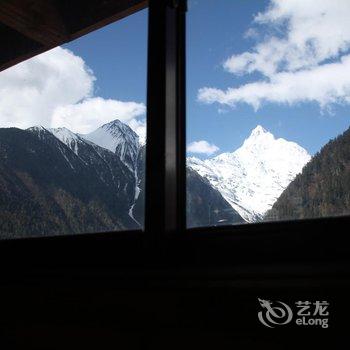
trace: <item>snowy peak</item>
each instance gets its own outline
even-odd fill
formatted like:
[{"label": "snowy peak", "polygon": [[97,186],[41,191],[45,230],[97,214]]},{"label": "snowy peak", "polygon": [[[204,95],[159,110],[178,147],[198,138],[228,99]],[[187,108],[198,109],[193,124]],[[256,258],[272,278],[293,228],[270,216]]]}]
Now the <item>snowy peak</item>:
[{"label": "snowy peak", "polygon": [[35,125],[37,126],[34,126],[27,128],[28,131],[35,132],[45,131],[46,130],[43,126],[39,125]]},{"label": "snowy peak", "polygon": [[268,146],[275,141],[275,139],[274,135],[262,127],[262,126],[258,125],[255,129],[253,129],[250,135],[244,142],[242,146],[242,148],[263,148],[270,147]]},{"label": "snowy peak", "polygon": [[275,140],[274,135],[270,132],[266,130],[266,129],[259,125],[257,127],[253,129],[250,135],[245,141],[245,142],[250,144],[255,143],[264,143],[266,142]]},{"label": "snowy peak", "polygon": [[46,135],[50,135],[55,137],[67,146],[77,155],[84,145],[89,144],[96,145],[112,152],[132,171],[134,172],[136,168],[137,158],[140,146],[138,135],[127,125],[119,120],[115,120],[103,125],[91,133],[85,135],[77,134],[73,132],[65,127],[46,129],[41,126],[33,126],[27,130],[33,132],[42,138]]},{"label": "snowy peak", "polygon": [[49,132],[46,128],[40,125],[35,125],[37,126],[33,126],[26,129],[26,130],[36,134],[38,135],[47,133],[48,132]]},{"label": "snowy peak", "polygon": [[296,143],[281,138],[277,139],[268,131],[259,125],[250,133],[250,135],[237,150],[231,153],[223,153],[213,158],[202,161],[195,158],[188,158],[188,164],[201,175],[209,180],[212,185],[219,190],[224,197],[241,216],[248,222],[259,220],[272,206],[283,191],[311,158],[307,151]]},{"label": "snowy peak", "polygon": [[107,130],[113,134],[118,135],[122,134],[122,135],[135,138],[138,138],[137,134],[127,125],[120,121],[120,120],[117,119],[103,125],[102,126],[103,129]]},{"label": "snowy peak", "polygon": [[90,141],[117,154],[124,163],[130,168],[135,169],[137,157],[138,152],[140,147],[138,135],[127,125],[123,123],[119,120],[114,120],[102,126],[96,130],[90,133],[85,135],[80,135],[85,139]]},{"label": "snowy peak", "polygon": [[89,134],[82,136],[103,147],[115,152],[117,147],[122,144],[128,143],[136,145],[139,143],[138,136],[129,126],[123,123],[117,119],[101,126],[101,127]]},{"label": "snowy peak", "polygon": [[80,136],[74,133],[68,129],[64,127],[61,127],[57,128],[53,128],[49,129],[52,134],[58,139],[65,144],[77,155],[78,155],[79,151],[79,145],[84,144],[85,142]]},{"label": "snowy peak", "polygon": [[79,136],[68,129],[64,127],[60,127],[58,128],[53,128],[49,129],[54,135],[55,136],[64,143],[67,144],[67,143],[72,141],[73,140],[81,140],[81,138]]},{"label": "snowy peak", "polygon": [[267,130],[260,125],[259,125],[253,129],[251,133],[249,138],[253,137],[257,137],[261,135],[268,134],[270,134]]},{"label": "snowy peak", "polygon": [[262,127],[263,126],[258,125],[251,133],[249,137],[244,141],[241,147],[236,150],[233,154],[238,157],[253,157],[272,159],[279,159],[284,162],[288,156],[287,150],[291,152],[291,157],[304,158],[309,158],[310,157],[307,151],[301,146],[294,142],[288,141],[282,138],[276,139],[273,134]]},{"label": "snowy peak", "polygon": [[53,136],[51,132],[47,129],[44,127],[40,125],[41,126],[35,126],[25,129],[28,131],[29,131],[34,134],[41,139],[47,138],[49,136]]}]

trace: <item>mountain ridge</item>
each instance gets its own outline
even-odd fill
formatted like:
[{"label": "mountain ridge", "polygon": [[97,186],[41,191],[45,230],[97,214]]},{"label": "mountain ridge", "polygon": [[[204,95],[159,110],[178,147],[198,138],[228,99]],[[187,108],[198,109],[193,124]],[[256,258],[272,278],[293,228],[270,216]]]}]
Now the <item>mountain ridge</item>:
[{"label": "mountain ridge", "polygon": [[[16,128],[0,128],[0,237],[8,238],[117,230],[139,229],[143,226],[144,218],[145,162],[145,146],[136,145],[137,139],[133,133],[123,134],[121,140],[126,143],[119,147],[120,143],[115,142],[115,152],[100,146],[66,128],[47,129],[41,125],[24,130]],[[190,174],[189,200],[187,202],[187,212],[190,217],[189,225],[197,226],[231,224],[242,222],[242,218],[232,208],[219,192],[197,173],[189,170]],[[109,125],[119,127],[121,122],[117,121]],[[135,159],[130,159],[136,147]],[[130,136],[132,144],[130,149],[128,142]],[[128,126],[122,130],[129,132]],[[117,142],[120,135],[117,131]],[[127,154],[130,150],[131,154],[129,158]]]},{"label": "mountain ridge", "polygon": [[102,153],[104,160],[93,154],[95,161],[91,161],[90,148],[83,159],[83,152],[78,156],[67,146],[46,129],[23,130],[15,128],[0,129],[0,228],[1,236],[21,237],[35,235],[46,235],[104,231],[108,229],[123,230],[137,227],[127,213],[133,189],[133,176],[121,161],[109,153]]}]

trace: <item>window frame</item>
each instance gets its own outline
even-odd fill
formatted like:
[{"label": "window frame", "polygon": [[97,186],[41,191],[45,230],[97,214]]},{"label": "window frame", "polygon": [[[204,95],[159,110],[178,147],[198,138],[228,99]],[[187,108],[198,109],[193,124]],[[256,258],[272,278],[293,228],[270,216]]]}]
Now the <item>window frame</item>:
[{"label": "window frame", "polygon": [[[284,221],[215,227],[186,228],[186,49],[186,0],[149,0],[148,31],[147,108],[146,186],[145,203],[145,225],[144,230],[81,234],[66,236],[41,237],[0,241],[0,258],[3,272],[14,254],[22,255],[21,261],[10,268],[23,268],[23,261],[28,261],[28,269],[45,268],[64,266],[82,268],[101,267],[105,268],[167,266],[180,266],[188,268],[189,265],[231,266],[240,267],[243,271],[247,271],[248,266],[290,264],[332,263],[349,260],[349,239],[345,227],[349,227],[350,216],[289,221]],[[65,254],[62,260],[62,250]]]}]

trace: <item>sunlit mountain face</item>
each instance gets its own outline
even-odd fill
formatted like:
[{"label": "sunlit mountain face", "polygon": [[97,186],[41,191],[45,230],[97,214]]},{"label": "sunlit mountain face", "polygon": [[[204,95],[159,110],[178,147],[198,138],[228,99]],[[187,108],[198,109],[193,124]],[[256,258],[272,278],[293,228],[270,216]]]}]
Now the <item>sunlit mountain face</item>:
[{"label": "sunlit mountain face", "polygon": [[296,143],[280,138],[276,139],[273,135],[262,127],[258,125],[238,149],[230,153],[223,153],[211,158],[204,160],[192,157],[188,158],[188,165],[209,181],[213,187],[217,189],[238,213],[248,222],[260,221],[266,212],[270,209],[283,191],[311,158],[307,151]]}]

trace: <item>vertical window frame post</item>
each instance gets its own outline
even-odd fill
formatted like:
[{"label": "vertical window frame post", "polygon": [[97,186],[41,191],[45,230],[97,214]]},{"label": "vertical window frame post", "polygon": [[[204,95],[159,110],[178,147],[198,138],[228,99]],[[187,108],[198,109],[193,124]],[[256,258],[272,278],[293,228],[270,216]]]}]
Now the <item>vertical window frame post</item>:
[{"label": "vertical window frame post", "polygon": [[146,161],[145,229],[147,240],[158,246],[168,234],[178,234],[185,231],[186,225],[186,123],[185,58],[185,24],[186,0],[149,0],[149,7],[148,72],[147,87],[147,136]]}]

